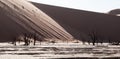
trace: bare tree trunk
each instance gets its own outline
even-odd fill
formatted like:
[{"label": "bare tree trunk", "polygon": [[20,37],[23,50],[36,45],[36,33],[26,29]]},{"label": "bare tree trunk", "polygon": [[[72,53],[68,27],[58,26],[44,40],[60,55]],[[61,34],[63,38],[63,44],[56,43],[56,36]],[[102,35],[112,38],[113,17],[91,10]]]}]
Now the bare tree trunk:
[{"label": "bare tree trunk", "polygon": [[36,39],[34,39],[34,46],[36,42]]},{"label": "bare tree trunk", "polygon": [[90,41],[88,41],[89,46],[90,45]]},{"label": "bare tree trunk", "polygon": [[12,45],[13,43],[16,47],[16,36],[13,40]]},{"label": "bare tree trunk", "polygon": [[34,35],[34,46],[36,42],[36,41],[38,37],[37,36],[35,32]]},{"label": "bare tree trunk", "polygon": [[95,40],[93,40],[93,45],[95,45]]},{"label": "bare tree trunk", "polygon": [[109,40],[109,44],[111,44],[110,38]]},{"label": "bare tree trunk", "polygon": [[97,39],[97,36],[95,32],[94,31],[90,33],[89,32],[89,36],[90,36],[92,40],[92,43],[94,46]]}]

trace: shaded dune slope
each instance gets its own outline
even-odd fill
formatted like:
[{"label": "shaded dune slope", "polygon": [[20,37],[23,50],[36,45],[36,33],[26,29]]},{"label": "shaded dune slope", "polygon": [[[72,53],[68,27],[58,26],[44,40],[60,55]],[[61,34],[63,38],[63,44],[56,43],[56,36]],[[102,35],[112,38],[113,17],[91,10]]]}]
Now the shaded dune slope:
[{"label": "shaded dune slope", "polygon": [[0,0],[0,23],[1,21],[0,30],[0,41],[10,41],[14,39],[15,37],[24,33],[35,33],[40,36],[43,36],[45,38],[52,38],[64,40],[68,40],[73,38],[72,35],[69,34],[69,33],[50,17],[40,10],[30,3],[24,0]]},{"label": "shaded dune slope", "polygon": [[108,42],[109,40],[114,41],[120,41],[120,17],[106,14],[92,12],[80,10],[71,9],[67,8],[60,7],[47,5],[36,3],[31,2],[41,10],[43,11],[51,17],[56,21],[62,26],[72,35],[77,39],[83,40],[87,41],[91,39],[90,38],[89,33],[92,32],[96,32],[97,39],[100,43],[100,41]]}]

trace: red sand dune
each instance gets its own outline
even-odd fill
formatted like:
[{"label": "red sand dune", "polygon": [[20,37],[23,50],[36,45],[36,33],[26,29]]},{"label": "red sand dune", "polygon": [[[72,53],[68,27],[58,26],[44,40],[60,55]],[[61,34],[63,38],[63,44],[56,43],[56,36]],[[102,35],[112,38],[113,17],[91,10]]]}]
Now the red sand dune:
[{"label": "red sand dune", "polygon": [[0,41],[10,41],[14,39],[15,37],[24,33],[34,33],[44,36],[46,38],[59,38],[57,39],[66,40],[64,39],[68,40],[73,38],[72,35],[71,35],[67,32],[57,23],[50,17],[43,12],[39,9],[37,8],[33,5],[25,0],[0,0]]},{"label": "red sand dune", "polygon": [[[0,0],[0,23],[1,21],[0,30],[0,41],[10,41],[14,39],[15,37],[24,33],[35,33],[46,38],[55,38],[63,40],[69,40],[75,38],[81,40],[87,40],[85,41],[91,40],[89,33],[94,32],[96,32],[96,34],[98,41],[110,41],[108,40],[116,41],[120,41],[120,17],[112,15],[105,14],[92,12],[87,11],[79,10],[72,9],[59,7],[46,5],[43,4],[33,3],[34,5],[24,0]],[[38,8],[34,7],[37,6]]]},{"label": "red sand dune", "polygon": [[110,41],[108,40],[116,41],[120,41],[120,17],[112,15],[105,14],[101,13],[90,12],[88,11],[78,10],[66,8],[54,6],[46,5],[38,3],[32,3],[36,6],[41,10],[43,11],[51,17],[56,21],[72,35],[76,38],[82,40],[90,40],[89,33],[94,31],[94,32],[98,33],[96,34],[97,36],[98,41]]}]

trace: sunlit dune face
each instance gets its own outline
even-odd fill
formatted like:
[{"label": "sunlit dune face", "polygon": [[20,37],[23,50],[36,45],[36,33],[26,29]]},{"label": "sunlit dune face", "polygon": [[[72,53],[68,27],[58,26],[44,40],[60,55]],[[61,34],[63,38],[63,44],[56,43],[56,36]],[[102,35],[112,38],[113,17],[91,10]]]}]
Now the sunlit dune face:
[{"label": "sunlit dune face", "polygon": [[[30,3],[25,0],[0,0],[0,7],[2,10],[3,13],[4,11],[5,16],[11,18],[14,23],[19,24],[20,27],[21,25],[22,29],[25,29],[29,32],[34,32],[43,36],[46,38],[54,38],[65,39],[69,39],[73,38],[71,34],[70,34],[53,19],[46,14],[42,11]],[[5,21],[12,21],[10,20],[9,19]],[[14,27],[16,26],[11,26]],[[21,31],[20,29],[19,32]]]}]

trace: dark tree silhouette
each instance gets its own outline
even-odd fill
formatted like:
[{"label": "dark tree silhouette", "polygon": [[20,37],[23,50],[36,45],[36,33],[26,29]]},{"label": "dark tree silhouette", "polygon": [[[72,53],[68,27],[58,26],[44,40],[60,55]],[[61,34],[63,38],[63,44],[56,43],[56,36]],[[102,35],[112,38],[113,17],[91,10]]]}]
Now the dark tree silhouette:
[{"label": "dark tree silhouette", "polygon": [[24,40],[25,44],[23,45],[29,45],[28,38],[27,39],[27,35],[28,34],[24,33]]},{"label": "dark tree silhouette", "polygon": [[37,36],[35,32],[34,34],[34,45],[35,45],[37,38]]},{"label": "dark tree silhouette", "polygon": [[88,44],[90,45],[90,40],[88,40]]},{"label": "dark tree silhouette", "polygon": [[92,44],[95,45],[95,43],[97,40],[97,36],[96,31],[93,31],[89,33],[89,35],[92,41]]},{"label": "dark tree silhouette", "polygon": [[53,42],[53,44],[57,42],[53,41],[51,41],[52,44]]}]

